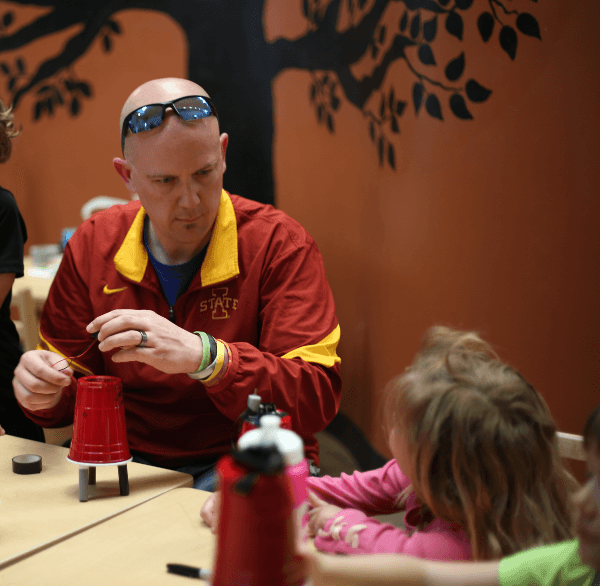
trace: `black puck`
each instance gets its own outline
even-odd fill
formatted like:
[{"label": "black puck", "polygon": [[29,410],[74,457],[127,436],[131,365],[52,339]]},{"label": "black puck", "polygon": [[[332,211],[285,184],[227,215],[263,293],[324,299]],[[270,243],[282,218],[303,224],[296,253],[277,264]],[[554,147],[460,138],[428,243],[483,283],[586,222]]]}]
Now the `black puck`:
[{"label": "black puck", "polygon": [[40,455],[26,454],[17,456],[12,459],[12,467],[14,473],[23,475],[40,473],[42,469],[42,459]]}]

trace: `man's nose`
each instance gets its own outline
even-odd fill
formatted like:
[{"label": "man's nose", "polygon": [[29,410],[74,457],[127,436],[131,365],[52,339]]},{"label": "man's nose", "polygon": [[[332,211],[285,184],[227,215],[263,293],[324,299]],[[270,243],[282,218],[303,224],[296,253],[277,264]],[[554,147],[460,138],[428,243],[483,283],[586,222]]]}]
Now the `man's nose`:
[{"label": "man's nose", "polygon": [[191,181],[183,187],[183,191],[180,197],[179,202],[180,206],[186,208],[196,208],[201,201],[196,183]]}]

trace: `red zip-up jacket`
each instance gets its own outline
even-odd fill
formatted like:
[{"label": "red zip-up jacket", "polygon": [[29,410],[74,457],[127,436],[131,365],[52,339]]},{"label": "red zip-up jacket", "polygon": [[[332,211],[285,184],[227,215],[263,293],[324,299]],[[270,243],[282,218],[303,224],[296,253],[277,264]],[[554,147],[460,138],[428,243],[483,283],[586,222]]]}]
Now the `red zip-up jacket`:
[{"label": "red zip-up jacket", "polygon": [[[40,321],[41,347],[68,356],[78,356],[90,340],[85,328],[96,317],[115,309],[150,309],[188,331],[204,331],[226,342],[231,353],[225,376],[212,387],[185,374],[169,375],[141,362],[113,363],[110,352],[103,353],[95,346],[72,366],[80,373],[115,375],[122,379],[130,449],[146,453],[157,466],[175,467],[229,452],[235,421],[247,406],[247,397],[256,389],[264,402],[271,402],[291,415],[293,428],[304,439],[306,456],[318,463],[318,444],[313,434],[323,429],[336,414],[341,396],[340,360],[336,353],[340,332],[321,256],[314,241],[296,221],[272,207],[223,192],[211,239],[200,271],[172,308],[168,306],[142,240],[145,212],[138,200],[97,213],[83,223],[69,240]],[[50,410],[26,411],[31,419],[45,427],[65,426],[73,421],[76,381],[64,390],[59,404]]]}]

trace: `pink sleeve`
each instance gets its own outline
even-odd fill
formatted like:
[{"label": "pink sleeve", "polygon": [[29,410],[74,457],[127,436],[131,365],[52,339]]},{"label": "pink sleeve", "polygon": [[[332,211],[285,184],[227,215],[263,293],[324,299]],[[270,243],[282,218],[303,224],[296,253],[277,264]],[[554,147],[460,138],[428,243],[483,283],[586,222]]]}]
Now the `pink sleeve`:
[{"label": "pink sleeve", "polygon": [[402,553],[434,560],[469,560],[471,556],[470,544],[466,535],[459,526],[437,519],[431,522],[423,531],[415,532],[409,535],[405,530],[370,518],[360,511],[352,509],[345,509],[329,519],[323,529],[319,531],[313,543],[318,550],[334,554],[343,554]]},{"label": "pink sleeve", "polygon": [[391,513],[401,509],[398,503],[399,494],[410,485],[410,481],[399,467],[396,461],[392,459],[381,468],[375,470],[363,472],[356,471],[351,475],[343,473],[338,479],[327,476],[321,478],[309,477],[308,482],[308,488],[328,503],[344,508],[355,508],[369,514]]}]

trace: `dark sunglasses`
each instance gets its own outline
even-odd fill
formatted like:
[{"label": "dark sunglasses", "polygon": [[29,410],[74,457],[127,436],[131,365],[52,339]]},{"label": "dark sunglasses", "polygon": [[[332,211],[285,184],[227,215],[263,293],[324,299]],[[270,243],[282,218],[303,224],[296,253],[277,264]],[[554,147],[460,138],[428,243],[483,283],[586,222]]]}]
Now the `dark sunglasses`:
[{"label": "dark sunglasses", "polygon": [[206,96],[187,96],[168,102],[149,104],[141,107],[128,114],[124,120],[121,135],[122,150],[124,151],[124,142],[127,132],[130,131],[135,134],[153,129],[159,126],[162,122],[167,108],[171,107],[177,115],[186,121],[192,121],[208,117],[213,115],[218,119],[217,111],[211,99]]}]

